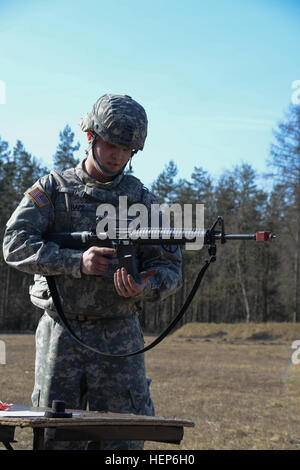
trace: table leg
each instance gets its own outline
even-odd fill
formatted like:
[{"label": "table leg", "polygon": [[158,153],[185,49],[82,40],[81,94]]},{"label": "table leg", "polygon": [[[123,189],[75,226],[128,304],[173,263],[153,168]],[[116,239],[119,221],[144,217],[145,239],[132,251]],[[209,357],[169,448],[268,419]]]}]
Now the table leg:
[{"label": "table leg", "polygon": [[33,439],[33,450],[43,450],[44,448],[44,429],[42,428],[34,428],[33,431],[34,436]]},{"label": "table leg", "polygon": [[10,442],[6,441],[2,441],[3,446],[4,445],[6,449],[10,451],[14,451],[14,449],[11,445]]}]

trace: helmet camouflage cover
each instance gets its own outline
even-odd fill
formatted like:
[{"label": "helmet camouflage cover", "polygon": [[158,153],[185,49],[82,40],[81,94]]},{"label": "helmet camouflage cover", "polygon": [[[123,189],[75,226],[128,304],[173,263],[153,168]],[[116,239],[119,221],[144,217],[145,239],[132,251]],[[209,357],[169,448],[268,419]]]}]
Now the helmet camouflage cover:
[{"label": "helmet camouflage cover", "polygon": [[143,107],[129,96],[127,95],[105,94],[97,100],[92,109],[80,120],[79,124],[82,130],[93,132],[102,137],[105,141],[115,145],[137,151],[143,149],[145,140],[147,135],[147,116]]}]

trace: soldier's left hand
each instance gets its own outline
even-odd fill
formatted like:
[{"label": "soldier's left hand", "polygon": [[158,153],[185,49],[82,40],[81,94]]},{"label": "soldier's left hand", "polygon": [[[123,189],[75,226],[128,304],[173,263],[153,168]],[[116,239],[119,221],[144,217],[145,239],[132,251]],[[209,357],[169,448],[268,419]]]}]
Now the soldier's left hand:
[{"label": "soldier's left hand", "polygon": [[140,284],[136,283],[133,277],[129,274],[127,272],[125,268],[121,268],[116,271],[114,275],[114,283],[117,293],[121,296],[128,297],[132,297],[137,295],[141,293],[144,289],[146,285],[147,280],[154,275],[157,274],[157,270],[153,269],[148,271],[144,271],[139,273],[140,278],[141,282]]}]

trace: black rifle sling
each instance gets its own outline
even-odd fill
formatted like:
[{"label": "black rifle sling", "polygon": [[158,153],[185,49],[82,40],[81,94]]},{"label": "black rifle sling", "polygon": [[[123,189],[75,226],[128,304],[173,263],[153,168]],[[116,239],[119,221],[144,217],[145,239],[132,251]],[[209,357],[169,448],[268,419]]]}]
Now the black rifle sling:
[{"label": "black rifle sling", "polygon": [[[141,354],[151,349],[162,341],[175,326],[184,315],[201,283],[203,277],[206,270],[212,261],[216,259],[212,256],[209,260],[205,260],[205,262],[197,277],[195,282],[184,304],[178,314],[164,331],[154,341],[144,348],[136,351],[120,355],[116,355],[103,352],[84,343],[75,333],[72,329],[64,313],[55,281],[54,276],[45,276],[47,281],[51,296],[58,315],[64,327],[75,341],[85,348],[100,355],[110,358],[123,358]],[[68,230],[72,232],[72,225],[70,209],[70,203],[67,192],[65,194],[67,220]],[[64,180],[60,174],[52,170],[51,173],[59,186],[64,186]]]},{"label": "black rifle sling", "polygon": [[84,343],[73,331],[64,313],[55,281],[54,276],[46,276],[47,281],[54,305],[61,321],[66,330],[67,330],[73,339],[83,347],[97,354],[110,358],[123,358],[141,354],[151,349],[162,341],[175,326],[184,315],[195,295],[200,285],[204,275],[211,262],[216,259],[212,257],[208,260],[206,260],[202,268],[198,274],[194,284],[184,304],[177,315],[169,325],[154,341],[144,348],[136,351],[123,354],[113,354],[105,353]]}]

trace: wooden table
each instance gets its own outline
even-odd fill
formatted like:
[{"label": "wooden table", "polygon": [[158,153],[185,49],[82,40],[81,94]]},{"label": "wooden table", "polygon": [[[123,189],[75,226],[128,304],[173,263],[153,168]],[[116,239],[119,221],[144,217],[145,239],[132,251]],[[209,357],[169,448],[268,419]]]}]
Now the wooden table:
[{"label": "wooden table", "polygon": [[[46,433],[48,439],[52,439],[56,441],[92,441],[98,443],[97,449],[104,449],[104,440],[145,440],[179,444],[183,437],[184,431],[184,427],[193,427],[194,423],[190,421],[163,417],[113,413],[107,412],[72,410],[65,410],[81,415],[70,418],[22,417],[0,417],[0,440],[8,450],[14,450],[10,443],[14,442],[14,435],[15,427],[19,427],[23,428],[30,427],[33,429],[33,450],[40,450],[44,449],[44,438]],[[34,411],[44,411],[46,408],[30,408]]]}]

